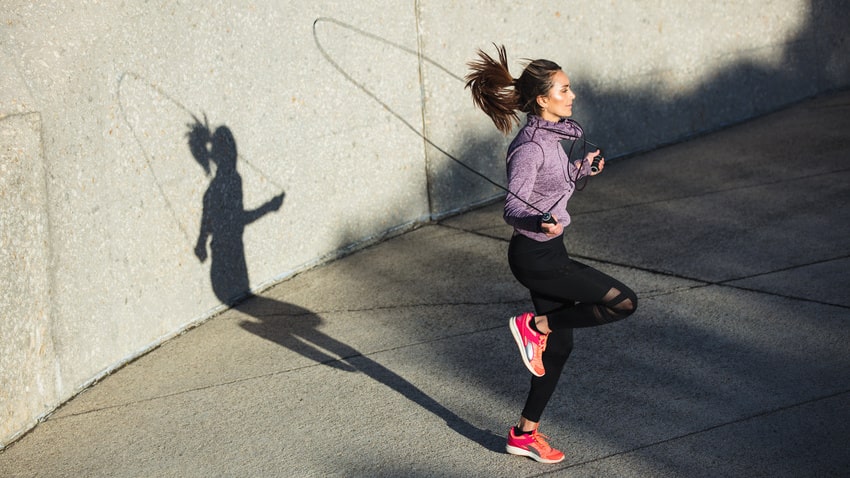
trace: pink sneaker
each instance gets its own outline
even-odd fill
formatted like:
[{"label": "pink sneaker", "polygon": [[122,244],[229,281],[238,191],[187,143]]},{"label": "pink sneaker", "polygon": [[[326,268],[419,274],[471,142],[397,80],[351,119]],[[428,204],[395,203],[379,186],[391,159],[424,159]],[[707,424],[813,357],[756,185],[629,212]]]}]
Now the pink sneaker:
[{"label": "pink sneaker", "polygon": [[542,463],[558,463],[564,460],[565,456],[562,451],[552,448],[547,441],[547,437],[536,430],[529,434],[524,434],[516,435],[514,427],[510,429],[506,450],[510,454],[524,456],[528,457]]},{"label": "pink sneaker", "polygon": [[530,326],[530,321],[534,319],[534,315],[530,313],[524,313],[509,320],[509,326],[512,334],[519,348],[523,362],[533,375],[540,377],[546,373],[542,362],[542,355],[545,349],[548,336],[534,331]]}]

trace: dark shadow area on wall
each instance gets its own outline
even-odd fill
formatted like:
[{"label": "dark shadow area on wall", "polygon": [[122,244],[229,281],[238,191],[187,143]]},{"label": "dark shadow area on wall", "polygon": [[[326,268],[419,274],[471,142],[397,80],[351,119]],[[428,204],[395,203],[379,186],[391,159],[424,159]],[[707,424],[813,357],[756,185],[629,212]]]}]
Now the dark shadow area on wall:
[{"label": "dark shadow area on wall", "polygon": [[242,180],[236,168],[238,155],[233,133],[225,126],[219,126],[213,133],[207,124],[193,123],[188,134],[188,144],[193,156],[209,176],[214,166],[215,173],[204,196],[202,220],[194,255],[202,262],[207,261],[207,242],[211,257],[211,286],[219,300],[256,319],[256,321],[244,321],[240,324],[246,331],[278,344],[315,362],[349,372],[360,372],[391,389],[445,421],[449,428],[491,450],[501,447],[501,437],[475,427],[442,405],[404,378],[348,345],[320,331],[322,318],[313,312],[293,304],[250,293],[250,283],[244,249],[243,236],[246,226],[281,207],[284,196],[283,191],[255,210],[244,210]]},{"label": "dark shadow area on wall", "polygon": [[[701,79],[695,86],[678,95],[663,91],[665,85],[659,81],[647,86],[623,90],[609,90],[577,84],[580,99],[575,110],[596,140],[606,147],[610,158],[631,156],[679,142],[767,114],[822,93],[846,88],[850,83],[850,63],[846,58],[850,53],[850,45],[845,31],[850,21],[850,4],[836,0],[811,0],[807,17],[797,32],[786,40],[777,54],[780,59],[760,62],[751,59],[759,54],[758,49],[744,53],[750,56],[728,64]],[[822,63],[814,67],[812,58],[822,58]],[[773,13],[766,10],[767,17]]]}]

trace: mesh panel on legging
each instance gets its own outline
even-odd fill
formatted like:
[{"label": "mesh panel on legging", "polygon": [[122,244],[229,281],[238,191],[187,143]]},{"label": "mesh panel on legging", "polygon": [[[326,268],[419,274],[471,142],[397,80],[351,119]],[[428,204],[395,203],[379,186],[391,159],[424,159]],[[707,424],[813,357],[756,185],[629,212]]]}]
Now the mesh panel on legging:
[{"label": "mesh panel on legging", "polygon": [[624,292],[612,287],[602,300],[603,304],[594,306],[594,315],[601,324],[613,322],[627,317],[633,313],[636,307],[637,298],[634,292],[630,290]]},{"label": "mesh panel on legging", "polygon": [[591,302],[577,304],[573,307],[557,310],[547,314],[549,327],[554,330],[565,328],[577,328],[588,327],[606,324],[624,319],[634,313],[638,300],[636,295],[631,289],[619,283],[616,287],[611,287],[598,304]]}]

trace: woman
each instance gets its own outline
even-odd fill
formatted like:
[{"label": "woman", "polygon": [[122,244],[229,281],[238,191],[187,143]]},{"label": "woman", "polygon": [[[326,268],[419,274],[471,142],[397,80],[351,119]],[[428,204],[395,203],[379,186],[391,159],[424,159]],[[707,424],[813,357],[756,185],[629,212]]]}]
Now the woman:
[{"label": "woman", "polygon": [[[515,79],[510,75],[505,49],[498,46],[498,62],[479,49],[478,59],[468,64],[471,70],[466,79],[476,105],[490,117],[500,131],[507,135],[518,121],[517,111],[527,113],[527,120],[508,148],[507,159],[508,193],[504,204],[504,220],[515,229],[508,250],[509,265],[516,279],[530,291],[536,314],[526,313],[510,318],[509,326],[519,348],[523,362],[533,375],[530,390],[518,423],[508,432],[507,453],[526,456],[543,463],[556,463],[564,460],[564,454],[547,443],[546,437],[538,432],[540,417],[556,386],[573,345],[573,329],[604,324],[625,318],[635,311],[637,304],[636,294],[620,282],[597,270],[573,260],[568,256],[562,235],[570,220],[566,205],[580,178],[599,174],[605,166],[598,149],[577,160],[568,157],[559,141],[580,139],[583,132],[577,123],[568,120],[576,96],[570,87],[570,80],[557,64],[547,60],[534,60],[527,64],[519,78]],[[591,171],[591,161],[599,159],[598,167]]]}]

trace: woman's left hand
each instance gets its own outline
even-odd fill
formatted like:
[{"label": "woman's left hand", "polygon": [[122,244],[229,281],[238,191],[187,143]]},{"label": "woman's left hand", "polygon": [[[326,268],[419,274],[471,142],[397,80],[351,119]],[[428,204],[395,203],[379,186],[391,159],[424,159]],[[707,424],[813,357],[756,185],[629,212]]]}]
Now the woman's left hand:
[{"label": "woman's left hand", "polygon": [[552,214],[552,218],[554,221],[554,223],[540,223],[541,230],[547,237],[552,238],[559,236],[563,233],[563,225],[559,223],[556,216]]}]

